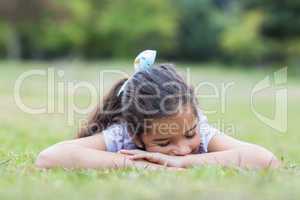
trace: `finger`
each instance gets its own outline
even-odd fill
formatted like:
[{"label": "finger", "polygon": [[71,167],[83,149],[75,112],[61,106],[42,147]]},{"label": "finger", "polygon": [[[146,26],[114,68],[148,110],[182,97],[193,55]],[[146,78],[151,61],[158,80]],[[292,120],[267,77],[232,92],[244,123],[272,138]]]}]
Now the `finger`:
[{"label": "finger", "polygon": [[144,151],[138,150],[129,150],[123,149],[119,151],[120,153],[124,154],[133,155],[145,153]]},{"label": "finger", "polygon": [[125,150],[120,150],[117,152],[123,154],[128,155],[132,155],[132,153]]},{"label": "finger", "polygon": [[185,171],[186,169],[185,168],[171,167],[166,167],[167,170],[172,171]]},{"label": "finger", "polygon": [[145,154],[140,154],[134,155],[129,157],[129,159],[134,160],[138,160],[143,159],[148,161],[151,162],[163,165],[167,165],[167,161],[158,156],[154,155],[156,154],[147,153]]},{"label": "finger", "polygon": [[138,154],[136,155],[132,155],[128,158],[132,160],[146,159],[148,158],[148,155],[144,154]]}]

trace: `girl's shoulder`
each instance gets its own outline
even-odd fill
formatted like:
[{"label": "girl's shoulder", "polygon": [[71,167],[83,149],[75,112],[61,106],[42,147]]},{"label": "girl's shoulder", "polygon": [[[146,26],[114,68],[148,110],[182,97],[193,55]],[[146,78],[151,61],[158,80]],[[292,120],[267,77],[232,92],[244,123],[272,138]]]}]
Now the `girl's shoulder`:
[{"label": "girl's shoulder", "polygon": [[208,121],[207,117],[204,113],[200,108],[197,108],[197,112],[199,121],[199,123],[208,123]]}]

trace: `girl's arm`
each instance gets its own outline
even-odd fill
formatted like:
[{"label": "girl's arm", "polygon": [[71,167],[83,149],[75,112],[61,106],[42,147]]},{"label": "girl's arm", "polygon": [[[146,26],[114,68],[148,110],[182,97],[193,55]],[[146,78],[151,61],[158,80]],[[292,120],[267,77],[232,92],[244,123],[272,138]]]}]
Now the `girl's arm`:
[{"label": "girl's arm", "polygon": [[[39,154],[36,161],[36,166],[40,168],[47,168],[60,167],[73,169],[74,168],[118,168],[129,167],[146,168],[155,169],[162,168],[166,168],[166,167],[156,164],[151,163],[146,161],[133,161],[128,159],[127,156],[117,153],[107,152],[102,133],[87,137],[63,142],[56,144],[46,149]],[[173,170],[171,169],[177,170],[174,168],[167,168]]]},{"label": "girl's arm", "polygon": [[251,144],[237,140],[229,136],[218,134],[212,138],[208,146],[209,153],[199,154],[191,154],[184,156],[171,156],[158,153],[154,153],[137,150],[124,150],[120,152],[124,154],[131,155],[128,157],[132,160],[139,160],[143,159],[155,163],[168,166],[179,167],[183,167],[183,168],[195,166],[211,165],[220,166],[237,167],[254,169],[271,168],[277,168],[280,164],[276,157],[269,151],[264,148],[257,145]]},{"label": "girl's arm", "polygon": [[279,167],[280,163],[275,156],[271,152],[260,146],[253,144],[242,142],[229,136],[222,134],[220,134],[213,137],[210,142],[208,148],[209,153],[204,154],[190,155],[186,156],[183,162],[184,167],[187,167],[201,165],[210,165],[233,166],[253,169],[264,168],[274,168]]}]

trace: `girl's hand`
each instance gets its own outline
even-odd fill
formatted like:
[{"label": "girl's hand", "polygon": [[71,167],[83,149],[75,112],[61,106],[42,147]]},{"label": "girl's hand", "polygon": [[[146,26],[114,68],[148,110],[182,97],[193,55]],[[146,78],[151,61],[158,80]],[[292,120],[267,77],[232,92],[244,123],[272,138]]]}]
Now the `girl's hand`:
[{"label": "girl's hand", "polygon": [[184,167],[184,156],[171,156],[160,153],[152,152],[148,152],[140,150],[120,150],[120,153],[128,155],[128,158],[131,160],[144,160],[161,165],[169,167],[182,168]]},{"label": "girl's hand", "polygon": [[170,167],[161,165],[154,163],[148,162],[150,161],[140,160],[132,160],[131,164],[129,166],[139,169],[155,170],[159,170],[176,171],[180,171],[184,170],[183,168],[175,167]]}]

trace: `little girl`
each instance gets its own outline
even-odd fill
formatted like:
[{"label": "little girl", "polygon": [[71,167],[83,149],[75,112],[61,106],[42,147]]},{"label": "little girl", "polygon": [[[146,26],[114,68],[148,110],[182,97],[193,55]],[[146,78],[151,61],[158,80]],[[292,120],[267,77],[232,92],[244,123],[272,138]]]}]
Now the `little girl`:
[{"label": "little girl", "polygon": [[170,64],[162,64],[154,65],[156,51],[146,50],[138,55],[134,62],[135,72],[129,79],[120,80],[111,90],[102,104],[97,107],[90,117],[86,126],[80,130],[77,139],[61,142],[50,147],[40,153],[35,164],[41,168],[63,167],[68,168],[118,168],[129,167],[178,170],[194,166],[213,165],[248,168],[274,168],[279,166],[279,162],[271,152],[260,146],[240,141],[222,133],[215,128],[209,125],[206,117],[198,107],[197,101],[193,90],[175,70],[174,65]]}]

